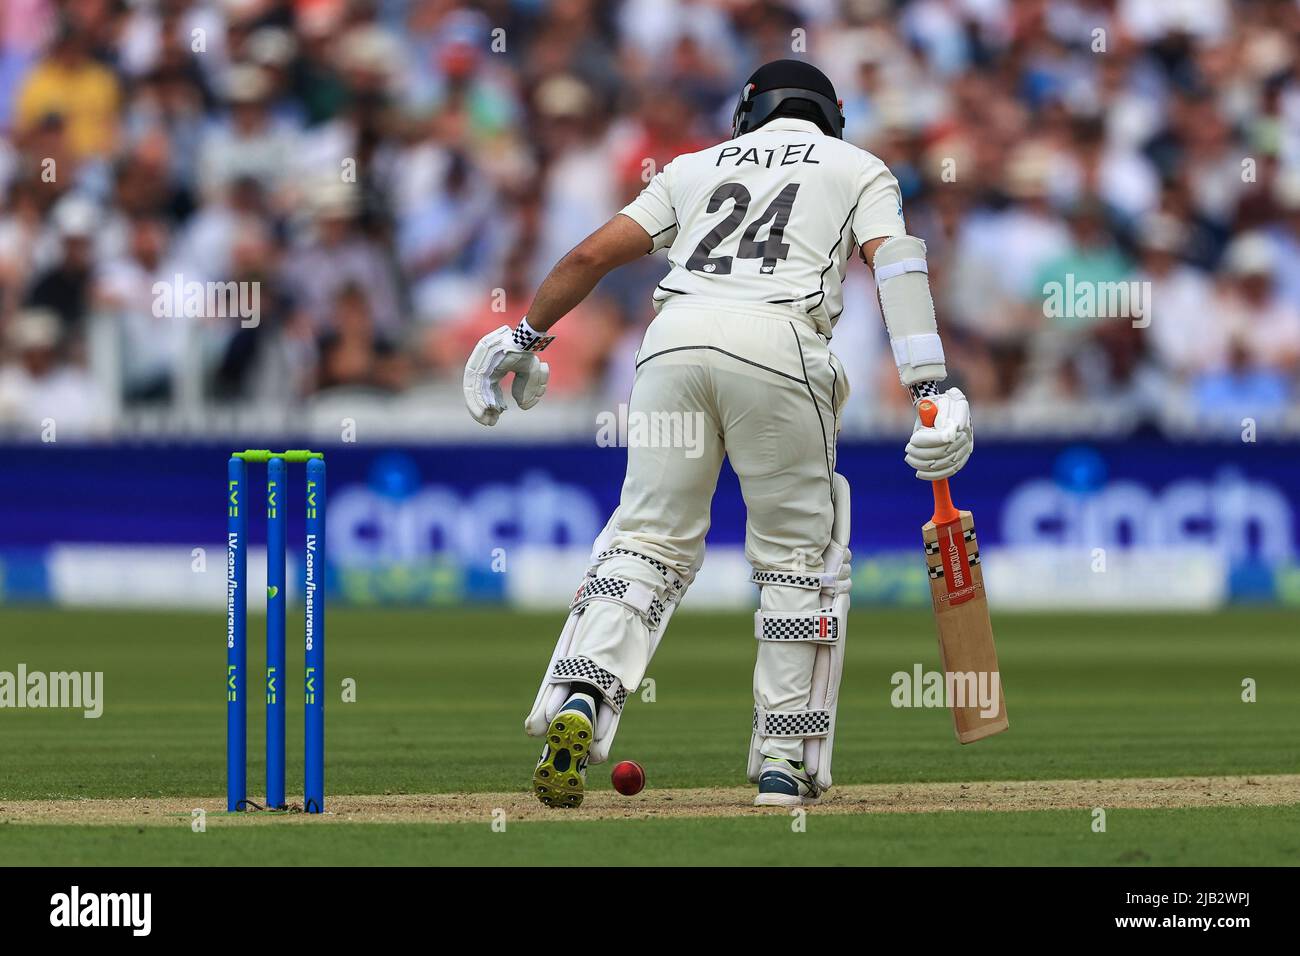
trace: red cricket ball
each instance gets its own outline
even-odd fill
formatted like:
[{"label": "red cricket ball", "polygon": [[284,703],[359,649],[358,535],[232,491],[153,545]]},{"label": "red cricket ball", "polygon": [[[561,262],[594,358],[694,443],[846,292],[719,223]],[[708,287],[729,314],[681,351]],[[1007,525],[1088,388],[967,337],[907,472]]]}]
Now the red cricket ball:
[{"label": "red cricket ball", "polygon": [[619,793],[628,796],[634,795],[641,791],[645,785],[646,779],[645,771],[640,764],[634,761],[622,761],[615,766],[611,773],[611,780],[614,787]]}]

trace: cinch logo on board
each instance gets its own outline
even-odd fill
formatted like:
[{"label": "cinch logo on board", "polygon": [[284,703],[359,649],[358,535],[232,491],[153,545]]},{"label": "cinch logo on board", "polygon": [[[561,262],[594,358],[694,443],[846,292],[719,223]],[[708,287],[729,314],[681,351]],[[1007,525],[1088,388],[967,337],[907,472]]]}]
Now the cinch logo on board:
[{"label": "cinch logo on board", "polygon": [[[1157,491],[1133,480],[1107,479],[1103,474],[1083,488],[1067,488],[1049,479],[1028,480],[1012,488],[1003,507],[1001,529],[1003,544],[1014,546],[1101,547],[1212,547],[1224,553],[1230,561],[1260,560],[1272,564],[1285,564],[1296,558],[1291,533],[1295,517],[1286,492],[1270,481],[1247,477],[1240,469],[1222,468],[1211,478],[1177,479]],[[1099,455],[1092,454],[1098,469],[1105,469]]]},{"label": "cinch logo on board", "polygon": [[83,893],[77,885],[73,885],[68,893],[56,893],[51,898],[50,926],[72,928],[81,927],[130,927],[134,936],[149,936],[151,929],[151,894],[146,892],[126,893]]},{"label": "cinch logo on board", "polygon": [[361,568],[447,557],[466,563],[480,562],[496,547],[581,545],[586,550],[608,517],[607,510],[592,492],[580,485],[557,481],[540,469],[523,472],[515,481],[482,483],[467,492],[442,483],[421,483],[416,476],[402,495],[385,494],[364,484],[344,484],[330,495],[328,548],[330,560],[342,568]]}]

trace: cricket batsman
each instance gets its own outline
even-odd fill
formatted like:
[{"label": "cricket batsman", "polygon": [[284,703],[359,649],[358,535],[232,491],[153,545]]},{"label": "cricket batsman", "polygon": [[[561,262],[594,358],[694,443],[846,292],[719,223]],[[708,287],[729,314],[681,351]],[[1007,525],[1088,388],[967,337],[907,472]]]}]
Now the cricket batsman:
[{"label": "cricket batsman", "polygon": [[808,63],[786,59],[757,68],[739,94],[731,140],[671,161],[629,205],[565,256],[549,273],[517,328],[501,327],[480,340],[466,366],[463,391],[471,416],[491,427],[507,408],[500,383],[512,374],[511,393],[520,409],[532,408],[545,393],[549,368],[537,356],[554,341],[553,328],[611,269],[667,247],[671,270],[654,291],[655,316],[638,351],[628,413],[649,420],[702,416],[704,444],[687,450],[659,441],[631,445],[619,505],[597,540],[525,728],[546,741],[533,775],[533,792],[548,807],[577,807],[583,799],[586,765],[607,760],[627,695],[637,690],[677,606],[702,562],[712,497],[724,455],[739,478],[747,511],[746,552],[760,596],[754,627],[757,649],[748,779],[757,785],[756,805],[812,804],[831,784],[832,753],[849,602],[849,483],[835,471],[837,433],[850,386],[828,343],[843,308],[841,281],[855,252],[872,268],[901,383],[916,402],[928,396],[940,409],[933,428],[916,425],[904,458],[922,480],[946,479],[964,466],[974,446],[968,404],[959,389],[938,390],[947,373],[928,280],[925,244],[906,233],[897,180],[877,157],[842,140],[843,109],[827,76]]}]

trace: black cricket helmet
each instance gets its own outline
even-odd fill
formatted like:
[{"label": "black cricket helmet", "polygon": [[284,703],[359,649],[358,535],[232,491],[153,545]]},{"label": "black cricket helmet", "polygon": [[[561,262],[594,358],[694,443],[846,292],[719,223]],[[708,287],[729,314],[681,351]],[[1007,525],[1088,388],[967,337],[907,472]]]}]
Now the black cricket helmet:
[{"label": "black cricket helmet", "polygon": [[837,97],[832,83],[819,69],[805,62],[791,59],[782,59],[767,63],[757,69],[745,84],[733,115],[733,138],[753,131],[777,116],[791,116],[815,122],[826,134],[842,139],[844,123],[842,103]]}]

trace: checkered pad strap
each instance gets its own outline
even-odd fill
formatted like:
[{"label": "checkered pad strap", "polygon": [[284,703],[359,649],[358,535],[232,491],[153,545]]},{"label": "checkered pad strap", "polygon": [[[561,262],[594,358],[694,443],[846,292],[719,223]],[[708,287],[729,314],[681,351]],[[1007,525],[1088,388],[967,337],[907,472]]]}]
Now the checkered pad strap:
[{"label": "checkered pad strap", "polygon": [[812,710],[783,712],[769,711],[755,707],[753,730],[759,736],[771,738],[794,738],[827,737],[830,731],[831,713],[827,710]]},{"label": "checkered pad strap", "polygon": [[596,556],[595,563],[600,563],[614,557],[625,556],[637,558],[651,565],[666,581],[671,592],[670,597],[681,592],[685,587],[685,583],[664,563],[656,559],[638,552],[623,548],[612,548],[602,552]]},{"label": "checkered pad strap", "polygon": [[548,679],[556,682],[583,681],[600,689],[606,700],[616,713],[620,714],[627,697],[627,690],[614,675],[585,657],[569,657],[558,660],[554,665]]},{"label": "checkered pad strap", "polygon": [[661,622],[665,607],[648,586],[622,578],[591,576],[586,578],[575,595],[570,607],[573,611],[593,600],[602,600],[622,604],[640,615],[651,629],[657,629]]},{"label": "checkered pad strap", "polygon": [[825,608],[815,611],[758,611],[755,615],[755,636],[758,640],[773,641],[810,641],[832,645],[839,640],[839,621],[833,608]]},{"label": "checkered pad strap", "polygon": [[822,575],[787,571],[767,571],[755,570],[751,576],[751,581],[760,586],[776,585],[793,587],[811,590],[821,590],[823,586]]}]

